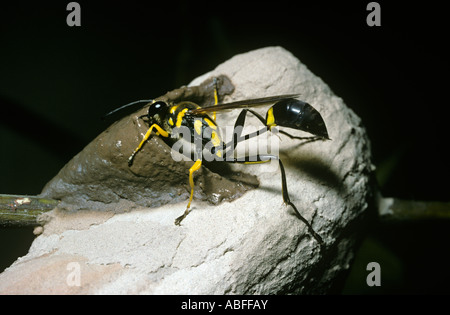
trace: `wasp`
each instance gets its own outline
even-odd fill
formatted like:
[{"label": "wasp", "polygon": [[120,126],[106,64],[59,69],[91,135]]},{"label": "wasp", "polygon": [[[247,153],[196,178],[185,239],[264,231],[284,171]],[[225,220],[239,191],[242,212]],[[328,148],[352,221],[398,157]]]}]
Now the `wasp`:
[{"label": "wasp", "polygon": [[[310,223],[303,217],[289,198],[285,169],[279,156],[268,154],[260,154],[236,158],[233,154],[238,143],[270,131],[277,126],[290,128],[307,132],[313,135],[309,137],[295,137],[284,131],[280,130],[281,133],[294,139],[314,141],[319,140],[330,140],[324,120],[318,111],[308,103],[297,99],[300,94],[290,94],[251,99],[219,104],[218,97],[217,80],[214,80],[214,106],[202,107],[190,101],[181,101],[176,103],[168,101],[154,100],[145,100],[133,102],[116,109],[105,115],[110,115],[126,107],[139,103],[147,102],[149,106],[147,114],[137,118],[145,120],[149,128],[141,141],[129,157],[127,165],[131,166],[135,157],[147,140],[151,137],[153,132],[158,136],[165,138],[177,138],[179,134],[174,131],[182,126],[190,131],[191,139],[186,139],[193,144],[195,153],[194,163],[189,170],[190,195],[185,212],[174,221],[178,226],[189,213],[194,193],[194,173],[200,169],[202,165],[201,153],[205,148],[214,156],[215,160],[230,163],[255,164],[265,163],[274,160],[278,161],[281,174],[282,189],[282,196],[284,203],[292,207],[297,217],[308,227],[309,231],[322,247],[324,243],[319,234],[314,231]],[[215,121],[217,112],[241,109],[234,125],[233,140],[228,143],[224,143],[218,126]],[[246,117],[249,113],[256,117],[263,125],[262,129],[250,134],[241,135],[244,126]],[[273,104],[268,110],[265,118],[251,108]],[[201,136],[201,141],[194,141],[197,138]]]}]

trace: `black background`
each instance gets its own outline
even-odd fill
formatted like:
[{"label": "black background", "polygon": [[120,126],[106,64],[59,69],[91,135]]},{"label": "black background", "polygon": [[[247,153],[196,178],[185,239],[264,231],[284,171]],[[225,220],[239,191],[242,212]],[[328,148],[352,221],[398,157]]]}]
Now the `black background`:
[{"label": "black background", "polygon": [[[192,80],[236,54],[268,46],[281,46],[290,51],[320,77],[361,117],[371,139],[374,163],[377,167],[377,177],[383,195],[413,200],[429,200],[450,201],[447,182],[450,174],[447,161],[448,127],[448,29],[444,9],[439,2],[431,2],[377,1],[381,6],[381,27],[369,27],[366,23],[368,1],[343,2],[305,1],[263,1],[153,2],[135,1],[107,2],[77,1],[81,6],[81,27],[69,27],[66,23],[68,1],[36,1],[0,4],[0,148],[0,194],[37,194],[67,161],[109,125],[99,118],[108,111],[131,101],[155,97]],[[374,224],[363,243],[344,288],[339,293],[449,293],[450,272],[448,266],[449,221],[428,221],[427,222],[386,225]],[[17,257],[25,254],[33,238],[32,229],[1,229],[0,234],[0,271],[10,265]],[[370,288],[365,284],[366,266],[369,261],[378,261],[382,269],[382,287]]]}]

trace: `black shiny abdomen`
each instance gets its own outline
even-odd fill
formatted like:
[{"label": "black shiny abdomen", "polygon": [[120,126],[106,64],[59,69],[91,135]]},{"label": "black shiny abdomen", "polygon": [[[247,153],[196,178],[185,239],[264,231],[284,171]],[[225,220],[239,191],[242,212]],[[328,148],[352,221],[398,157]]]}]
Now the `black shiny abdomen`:
[{"label": "black shiny abdomen", "polygon": [[323,119],[319,112],[308,103],[296,99],[290,98],[278,102],[272,106],[273,110],[272,112],[274,116],[276,125],[305,131],[317,136],[328,139],[328,133]]}]

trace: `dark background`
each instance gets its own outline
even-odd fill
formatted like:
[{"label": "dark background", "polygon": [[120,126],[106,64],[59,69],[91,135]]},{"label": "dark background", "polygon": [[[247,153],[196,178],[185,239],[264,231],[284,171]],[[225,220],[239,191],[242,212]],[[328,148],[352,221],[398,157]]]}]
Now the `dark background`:
[{"label": "dark background", "polygon": [[[366,23],[368,1],[347,2],[301,1],[215,1],[193,3],[186,1],[165,3],[137,1],[106,2],[78,1],[81,6],[81,27],[69,27],[66,23],[68,1],[45,1],[2,3],[0,7],[0,134],[0,194],[37,194],[65,163],[109,125],[99,118],[108,111],[131,101],[155,97],[192,80],[236,54],[263,47],[278,45],[290,51],[328,84],[362,119],[371,139],[374,163],[377,167],[377,178],[383,195],[413,200],[430,200],[449,201],[448,130],[448,101],[446,96],[449,69],[448,30],[444,8],[437,2],[397,2],[377,1],[381,6],[381,27],[369,27]],[[339,293],[449,293],[448,243],[450,234],[448,221],[432,221],[386,225],[374,223],[367,233],[344,288]],[[32,229],[0,229],[0,271],[26,252],[33,239]],[[371,260],[380,263],[382,272],[382,287],[370,288],[365,284],[366,266]]]}]

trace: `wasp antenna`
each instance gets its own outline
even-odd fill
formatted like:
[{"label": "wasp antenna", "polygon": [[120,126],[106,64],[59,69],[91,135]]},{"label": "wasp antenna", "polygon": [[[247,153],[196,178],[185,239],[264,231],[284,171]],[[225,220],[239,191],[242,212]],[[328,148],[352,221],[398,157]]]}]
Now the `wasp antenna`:
[{"label": "wasp antenna", "polygon": [[148,100],[140,100],[129,103],[122,106],[118,108],[117,108],[110,112],[106,114],[101,118],[104,119],[109,116],[121,110],[130,106],[132,106],[136,104],[142,103],[146,102],[145,103],[153,102],[153,100],[152,99]]}]

